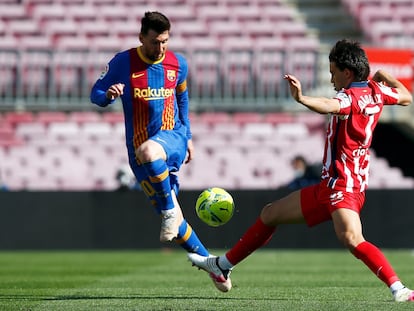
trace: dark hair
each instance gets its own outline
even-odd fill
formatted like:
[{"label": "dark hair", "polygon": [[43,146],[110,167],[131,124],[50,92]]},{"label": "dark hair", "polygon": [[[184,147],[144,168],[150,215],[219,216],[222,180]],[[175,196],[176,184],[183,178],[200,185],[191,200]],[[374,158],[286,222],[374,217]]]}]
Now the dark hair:
[{"label": "dark hair", "polygon": [[355,77],[355,81],[363,81],[367,80],[370,72],[370,68],[367,56],[365,52],[361,47],[359,42],[344,39],[337,42],[330,52],[329,57],[329,61],[335,63],[336,67],[342,71],[348,69],[353,72]]},{"label": "dark hair", "polygon": [[153,30],[159,34],[170,30],[170,22],[168,18],[166,16],[159,12],[153,11],[155,12],[146,12],[144,16],[141,20],[141,33],[145,35],[148,34],[149,30]]}]

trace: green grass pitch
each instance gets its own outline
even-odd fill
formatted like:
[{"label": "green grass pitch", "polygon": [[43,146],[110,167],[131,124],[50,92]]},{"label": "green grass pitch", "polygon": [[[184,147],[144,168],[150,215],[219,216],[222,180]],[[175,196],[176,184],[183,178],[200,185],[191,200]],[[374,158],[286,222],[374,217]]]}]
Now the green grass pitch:
[{"label": "green grass pitch", "polygon": [[[0,251],[0,310],[60,310],[228,310],[235,311],[250,310],[302,310],[306,311],[337,310],[376,310],[414,310],[414,303],[393,303],[388,289],[361,263],[345,250],[286,250],[264,249],[257,252],[238,265],[232,274],[233,290],[228,293],[222,293],[216,290],[206,273],[195,268],[188,262],[185,252],[177,249],[168,250],[106,251]],[[414,287],[414,256],[410,250],[386,250],[385,253],[404,282],[407,286]],[[214,253],[220,254],[224,251],[215,250]]]}]

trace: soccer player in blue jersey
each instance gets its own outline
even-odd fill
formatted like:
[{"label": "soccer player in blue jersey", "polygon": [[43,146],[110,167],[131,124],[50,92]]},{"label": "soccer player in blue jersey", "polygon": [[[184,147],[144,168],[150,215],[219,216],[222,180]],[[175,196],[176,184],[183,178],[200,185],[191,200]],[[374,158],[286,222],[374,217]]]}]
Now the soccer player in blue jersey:
[{"label": "soccer player in blue jersey", "polygon": [[182,164],[190,162],[194,153],[188,112],[189,108],[189,96],[186,82],[188,69],[187,62],[183,56],[167,50],[170,31],[170,22],[168,18],[159,12],[146,12],[141,21],[141,27],[139,38],[141,45],[118,53],[111,59],[105,70],[92,88],[90,98],[92,103],[102,107],[113,104],[119,96],[122,102],[125,120],[126,142],[130,166],[147,197],[161,218],[160,242],[165,242],[174,240],[189,252],[194,252],[204,256],[209,256],[208,252],[183,216],[177,197],[179,188],[178,179],[176,173]]}]

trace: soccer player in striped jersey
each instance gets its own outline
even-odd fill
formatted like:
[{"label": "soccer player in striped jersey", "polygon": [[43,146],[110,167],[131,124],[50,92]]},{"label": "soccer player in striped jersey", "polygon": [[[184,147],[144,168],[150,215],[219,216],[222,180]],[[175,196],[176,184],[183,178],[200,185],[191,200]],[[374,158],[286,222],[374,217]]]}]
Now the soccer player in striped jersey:
[{"label": "soccer player in striped jersey", "polygon": [[110,60],[105,70],[92,88],[90,97],[92,103],[104,107],[115,103],[119,96],[122,101],[125,121],[126,143],[130,166],[142,189],[161,218],[160,242],[165,242],[174,240],[186,250],[205,256],[210,255],[189,224],[184,218],[177,197],[179,185],[176,173],[182,164],[192,161],[194,151],[189,116],[189,96],[187,86],[188,64],[182,55],[167,50],[170,32],[170,20],[160,12],[146,12],[141,21],[141,29],[139,35],[141,45],[118,53]]},{"label": "soccer player in striped jersey", "polygon": [[412,103],[412,95],[401,82],[383,70],[377,71],[369,81],[370,68],[366,54],[357,41],[341,40],[334,45],[329,54],[331,81],[337,93],[334,98],[313,97],[303,95],[300,81],[295,76],[288,74],[284,77],[289,84],[292,97],[300,104],[317,113],[330,115],[326,136],[320,184],[305,187],[267,205],[262,210],[260,216],[241,238],[225,255],[205,257],[195,254],[188,254],[189,258],[195,266],[207,271],[215,283],[227,284],[227,288],[231,289],[230,273],[233,267],[271,239],[279,224],[305,223],[311,227],[326,221],[332,221],[338,239],[382,281],[389,287],[395,301],[414,301],[414,292],[404,286],[381,250],[363,237],[360,215],[365,199],[365,192],[368,185],[369,163],[369,149],[376,124],[385,105],[399,105],[406,106]]}]

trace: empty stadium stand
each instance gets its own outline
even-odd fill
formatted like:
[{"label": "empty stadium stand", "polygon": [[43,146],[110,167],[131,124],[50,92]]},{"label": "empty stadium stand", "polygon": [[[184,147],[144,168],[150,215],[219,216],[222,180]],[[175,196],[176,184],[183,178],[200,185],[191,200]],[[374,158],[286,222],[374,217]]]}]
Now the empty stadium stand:
[{"label": "empty stadium stand", "polygon": [[[0,167],[2,178],[12,191],[24,190],[35,191],[46,190],[75,191],[114,190],[118,187],[115,176],[118,169],[127,163],[126,149],[124,141],[124,126],[122,114],[115,112],[100,113],[92,112],[74,112],[70,113],[48,112],[31,113],[25,112],[9,112],[0,114]],[[320,163],[323,146],[323,135],[325,120],[323,116],[311,114],[300,114],[220,113],[209,113],[191,114],[194,143],[197,149],[196,158],[188,165],[183,165],[180,175],[181,189],[202,189],[213,185],[233,189],[276,189],[286,184],[294,175],[289,161],[297,154],[302,154],[312,163]],[[384,158],[377,157],[373,151],[372,156],[373,172],[370,181],[371,188],[414,188],[414,178],[404,176],[400,169],[390,166]]]},{"label": "empty stadium stand", "polygon": [[[307,51],[314,55],[307,58],[311,65],[306,69],[312,71],[307,79],[315,77],[316,67],[315,59],[319,48],[318,39],[311,34],[295,8],[282,1],[260,1],[228,0],[206,1],[188,0],[166,1],[159,0],[137,1],[102,1],[80,0],[74,1],[52,0],[8,0],[0,4],[0,70],[5,76],[0,79],[0,97],[10,110],[18,99],[25,107],[35,106],[46,109],[78,109],[88,97],[89,88],[114,53],[139,44],[138,37],[140,19],[146,10],[160,10],[170,17],[172,24],[171,48],[186,55],[191,66],[189,84],[194,102],[209,101],[221,101],[232,109],[241,99],[249,103],[260,102],[260,98],[285,98],[287,94],[280,78],[282,71],[297,67],[297,60],[303,59],[303,52],[292,48],[304,40],[313,40]],[[270,53],[273,42],[282,42],[281,51],[274,58]],[[310,86],[314,87],[317,81],[313,79]],[[268,54],[261,57],[262,49]]]}]

